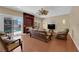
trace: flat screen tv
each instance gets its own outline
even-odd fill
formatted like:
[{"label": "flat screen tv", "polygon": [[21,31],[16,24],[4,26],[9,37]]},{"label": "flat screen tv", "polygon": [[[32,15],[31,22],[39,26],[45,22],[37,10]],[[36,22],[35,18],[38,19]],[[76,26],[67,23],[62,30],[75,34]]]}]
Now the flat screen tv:
[{"label": "flat screen tv", "polygon": [[55,24],[48,24],[48,29],[55,29]]}]

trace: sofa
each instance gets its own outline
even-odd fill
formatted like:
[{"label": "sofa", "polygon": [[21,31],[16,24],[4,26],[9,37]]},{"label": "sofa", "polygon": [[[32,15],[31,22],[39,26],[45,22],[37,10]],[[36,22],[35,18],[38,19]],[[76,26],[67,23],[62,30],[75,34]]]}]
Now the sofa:
[{"label": "sofa", "polygon": [[30,32],[30,37],[41,40],[41,41],[48,42],[50,40],[48,34],[47,36],[47,32],[45,31],[32,30]]}]

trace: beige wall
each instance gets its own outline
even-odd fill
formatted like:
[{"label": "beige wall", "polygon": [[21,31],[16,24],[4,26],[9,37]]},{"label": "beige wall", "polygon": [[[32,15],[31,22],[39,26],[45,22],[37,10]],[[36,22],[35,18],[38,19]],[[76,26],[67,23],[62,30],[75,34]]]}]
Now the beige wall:
[{"label": "beige wall", "polygon": [[40,28],[38,29],[42,29],[43,23],[42,24],[43,20],[44,19],[37,17],[35,17],[34,20],[34,22],[40,23]]},{"label": "beige wall", "polygon": [[79,51],[79,7],[73,7],[71,11],[70,18],[70,23],[71,35],[73,39],[73,40],[76,45]]},{"label": "beige wall", "polygon": [[[63,16],[58,16],[47,18],[43,20],[43,28],[47,29],[47,24],[55,24],[56,25],[56,29],[54,30],[59,31],[61,31],[66,28],[69,28],[69,15],[61,15]],[[65,20],[65,24],[63,24],[63,20]]]},{"label": "beige wall", "polygon": [[24,15],[22,14],[24,13],[13,10],[5,8],[0,6],[0,13],[5,14],[13,15],[14,16],[21,16],[22,17]]}]

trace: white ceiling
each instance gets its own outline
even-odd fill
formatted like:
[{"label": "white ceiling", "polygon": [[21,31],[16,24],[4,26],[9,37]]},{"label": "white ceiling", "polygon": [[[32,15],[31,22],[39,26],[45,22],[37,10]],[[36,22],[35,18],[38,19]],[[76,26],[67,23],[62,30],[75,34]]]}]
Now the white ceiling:
[{"label": "white ceiling", "polygon": [[[70,13],[72,7],[70,6],[4,6],[7,8],[15,10],[22,12],[24,12],[32,14],[38,17],[45,18],[53,16],[56,16],[68,14]],[[42,9],[40,8],[43,8],[49,11],[48,14],[49,15],[43,16],[38,15],[37,11],[38,13],[38,10]]]}]

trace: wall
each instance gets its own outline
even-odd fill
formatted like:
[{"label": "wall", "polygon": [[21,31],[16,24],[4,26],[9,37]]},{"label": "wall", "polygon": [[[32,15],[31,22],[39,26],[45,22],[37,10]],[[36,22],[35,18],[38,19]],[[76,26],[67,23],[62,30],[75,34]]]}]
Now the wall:
[{"label": "wall", "polygon": [[1,32],[5,31],[3,30],[4,28],[4,23],[3,16],[0,15],[0,32]]},{"label": "wall", "polygon": [[[60,16],[56,16],[44,19],[43,22],[43,28],[46,29],[47,29],[47,24],[55,24],[56,25],[56,29],[54,30],[59,31],[61,31],[66,28],[69,28],[69,15],[62,15]],[[62,23],[63,20],[65,20],[65,24]]]},{"label": "wall", "polygon": [[70,25],[71,33],[70,33],[72,37],[74,42],[78,49],[79,51],[79,7],[73,7],[71,11],[70,18]]},{"label": "wall", "polygon": [[40,28],[38,29],[42,29],[43,27],[43,22],[42,24],[43,20],[44,19],[37,17],[35,17],[34,20],[34,22],[40,23]]},{"label": "wall", "polygon": [[0,15],[2,13],[3,14],[7,14],[17,16],[21,16],[22,17],[24,15],[22,14],[24,13],[13,10],[6,8],[0,6]]}]

